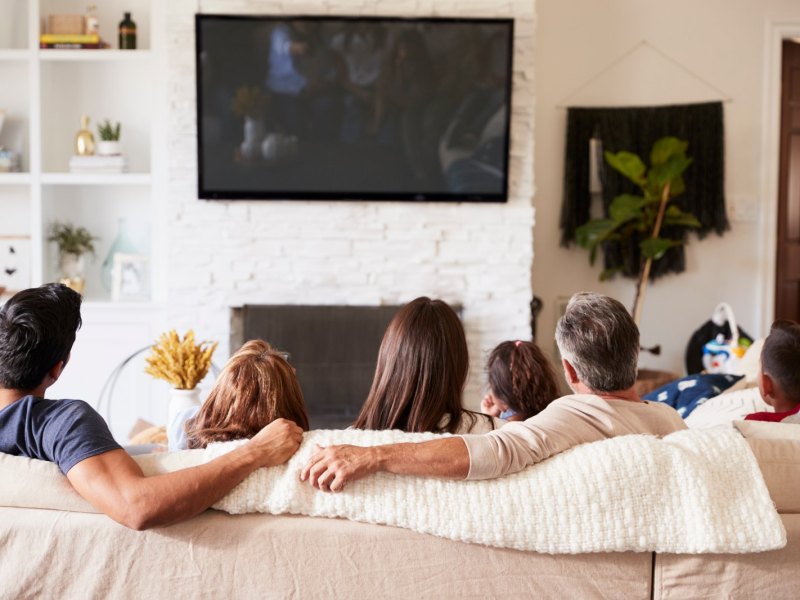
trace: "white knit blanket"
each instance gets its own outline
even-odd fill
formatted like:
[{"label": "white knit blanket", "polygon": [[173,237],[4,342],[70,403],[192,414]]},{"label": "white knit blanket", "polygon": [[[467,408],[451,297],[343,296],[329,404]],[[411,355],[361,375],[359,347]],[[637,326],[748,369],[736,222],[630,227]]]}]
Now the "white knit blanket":
[{"label": "white knit blanket", "polygon": [[[745,440],[735,430],[681,431],[660,439],[644,435],[626,436],[579,446],[516,474],[499,479],[483,481],[459,481],[399,476],[382,473],[349,484],[343,492],[332,494],[318,491],[297,477],[316,446],[345,443],[365,446],[386,443],[431,439],[431,434],[408,434],[396,431],[315,431],[308,433],[298,453],[284,466],[256,471],[213,507],[234,514],[256,512],[333,517],[396,526],[460,541],[546,553],[574,553],[620,551],[655,551],[665,553],[741,553],[779,549],[786,544],[786,533],[772,502],[754,456]],[[203,461],[219,456],[242,442],[211,445],[204,453]]]}]

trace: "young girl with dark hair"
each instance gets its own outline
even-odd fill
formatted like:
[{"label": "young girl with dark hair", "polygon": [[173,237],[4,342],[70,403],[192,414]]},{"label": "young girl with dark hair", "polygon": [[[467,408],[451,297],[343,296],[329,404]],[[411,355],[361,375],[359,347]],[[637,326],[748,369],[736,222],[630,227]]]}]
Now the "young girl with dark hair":
[{"label": "young girl with dark hair", "polygon": [[498,345],[491,353],[487,362],[488,381],[490,390],[481,403],[482,411],[486,414],[506,420],[525,420],[541,412],[549,403],[560,395],[555,375],[549,361],[535,343],[524,341],[507,341]]},{"label": "young girl with dark hair", "polygon": [[307,432],[309,425],[302,392],[294,370],[281,353],[262,340],[251,340],[244,344],[229,360],[223,368],[207,399],[200,408],[177,414],[170,427],[170,449],[195,448],[205,448],[209,443],[251,438],[265,426],[279,418],[291,420]]},{"label": "young girl with dark hair", "polygon": [[387,429],[398,429],[408,432],[463,433],[481,433],[495,429],[495,422],[491,417],[463,409],[461,403],[468,370],[468,351],[463,327],[457,315],[447,303],[421,296],[402,307],[388,327],[380,346],[375,374],[367,400],[353,426],[358,429],[382,430]]}]

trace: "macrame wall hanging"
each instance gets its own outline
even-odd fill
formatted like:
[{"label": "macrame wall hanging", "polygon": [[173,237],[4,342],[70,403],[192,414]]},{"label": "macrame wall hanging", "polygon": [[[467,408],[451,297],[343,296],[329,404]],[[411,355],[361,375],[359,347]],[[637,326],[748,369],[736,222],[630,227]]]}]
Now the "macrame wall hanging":
[{"label": "macrame wall hanging", "polygon": [[[639,107],[568,108],[563,195],[560,223],[562,246],[568,246],[575,242],[575,229],[595,217],[607,216],[608,208],[614,197],[622,193],[636,193],[636,187],[619,173],[607,167],[602,157],[602,151],[631,151],[646,159],[654,142],[664,136],[673,136],[689,141],[687,153],[695,160],[684,175],[687,190],[673,202],[682,209],[695,215],[703,226],[695,231],[701,239],[713,231],[720,235],[730,228],[725,207],[724,178],[724,130],[722,101],[694,104]],[[639,271],[638,245],[634,250],[630,264],[625,264],[619,244],[607,243],[603,249],[605,269],[622,267],[622,275],[635,278]],[[663,258],[653,264],[651,279],[670,273],[681,273],[685,267],[684,247],[671,248]],[[687,229],[664,228],[662,235],[685,240]],[[592,190],[601,195],[601,214],[592,214]],[[713,86],[681,65],[675,63],[708,86]],[[676,62],[645,42],[641,42],[671,61]]]}]

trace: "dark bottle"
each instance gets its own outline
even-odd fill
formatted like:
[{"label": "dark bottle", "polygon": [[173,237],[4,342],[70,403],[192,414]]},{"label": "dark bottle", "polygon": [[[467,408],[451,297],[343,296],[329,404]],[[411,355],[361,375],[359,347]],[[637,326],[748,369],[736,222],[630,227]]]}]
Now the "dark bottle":
[{"label": "dark bottle", "polygon": [[124,12],[124,18],[119,25],[119,49],[124,50],[129,50],[136,49],[136,24],[131,18],[131,12]]}]

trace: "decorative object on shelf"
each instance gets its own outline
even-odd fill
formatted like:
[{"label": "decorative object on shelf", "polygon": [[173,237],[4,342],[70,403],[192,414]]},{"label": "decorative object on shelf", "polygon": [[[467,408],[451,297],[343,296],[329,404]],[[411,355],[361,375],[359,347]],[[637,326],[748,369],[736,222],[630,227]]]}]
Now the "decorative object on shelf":
[{"label": "decorative object on shelf", "polygon": [[81,35],[89,32],[85,30],[86,21],[84,15],[78,14],[55,14],[47,16],[47,34],[58,35]]},{"label": "decorative object on shelf", "polygon": [[81,128],[76,135],[74,148],[75,150],[75,154],[79,156],[93,156],[95,153],[95,142],[94,137],[89,128],[90,118],[86,115],[81,116]]},{"label": "decorative object on shelf", "polygon": [[[136,236],[134,229],[136,229],[127,218],[120,218],[118,221],[118,232],[110,247],[102,265],[101,272],[101,280],[104,288],[111,293],[112,289],[112,284],[114,264],[114,256],[117,254],[142,255],[142,250],[147,248],[147,244],[142,240],[142,236]],[[142,243],[137,244],[136,238]]]},{"label": "decorative object on shelf", "polygon": [[106,156],[95,155],[93,156],[71,156],[69,163],[69,172],[79,174],[119,174],[128,172],[128,164],[127,159],[124,155]]},{"label": "decorative object on shelf", "polygon": [[85,254],[94,255],[95,251],[94,242],[100,238],[92,235],[86,228],[76,226],[70,223],[63,223],[56,221],[51,224],[48,241],[54,243],[58,246],[60,282],[82,294],[85,288]]},{"label": "decorative object on shelf", "polygon": [[17,151],[10,150],[0,146],[0,173],[18,172],[21,170],[20,165],[20,155]]},{"label": "decorative object on shelf", "polygon": [[[0,173],[7,172],[16,172],[20,170],[20,156],[19,152],[7,149],[0,145]],[[0,133],[1,135],[5,121],[6,114],[4,110],[0,109]]]},{"label": "decorative object on shelf", "polygon": [[0,287],[6,292],[16,292],[30,287],[31,281],[31,266],[30,237],[12,235],[10,236],[0,236]]},{"label": "decorative object on shelf", "polygon": [[162,334],[151,348],[151,353],[146,359],[145,372],[156,378],[168,382],[173,388],[168,410],[168,425],[178,412],[190,407],[199,405],[199,390],[197,386],[207,374],[212,364],[210,360],[219,343],[206,341],[196,342],[193,330],[190,330],[181,338],[174,329]]},{"label": "decorative object on shelf", "polygon": [[[626,257],[626,262],[639,261],[638,279],[632,312],[635,322],[639,324],[647,286],[653,261],[661,259],[669,248],[680,246],[684,243],[682,238],[676,239],[660,236],[662,226],[700,228],[700,222],[693,214],[683,211],[670,201],[684,192],[685,186],[682,174],[693,161],[685,154],[689,143],[674,137],[664,137],[655,142],[650,153],[650,168],[634,153],[623,151],[615,153],[607,151],[603,155],[608,164],[635,184],[641,191],[641,195],[623,193],[614,198],[609,208],[609,218],[594,219],[576,229],[576,243],[590,252],[590,262],[594,264],[599,246],[608,242],[617,242]],[[605,269],[600,275],[600,280],[609,279],[625,267],[621,266],[613,269]]]},{"label": "decorative object on shelf", "polygon": [[97,16],[97,9],[96,5],[88,5],[85,18],[84,30],[86,34],[93,35],[99,35],[99,20]]},{"label": "decorative object on shelf", "polygon": [[121,155],[120,135],[121,133],[121,122],[113,124],[107,119],[97,125],[100,140],[97,144],[97,156],[116,156]]},{"label": "decorative object on shelf", "polygon": [[43,49],[67,49],[71,50],[92,49],[98,49],[105,46],[99,36],[95,34],[42,34],[40,37],[39,47]]},{"label": "decorative object on shelf", "polygon": [[112,270],[112,288],[111,297],[113,301],[145,301],[149,299],[149,288],[148,257],[143,255],[115,253]]},{"label": "decorative object on shelf", "polygon": [[137,30],[136,23],[131,18],[131,12],[124,12],[124,18],[119,25],[119,50],[132,50],[136,49],[137,41]]}]

